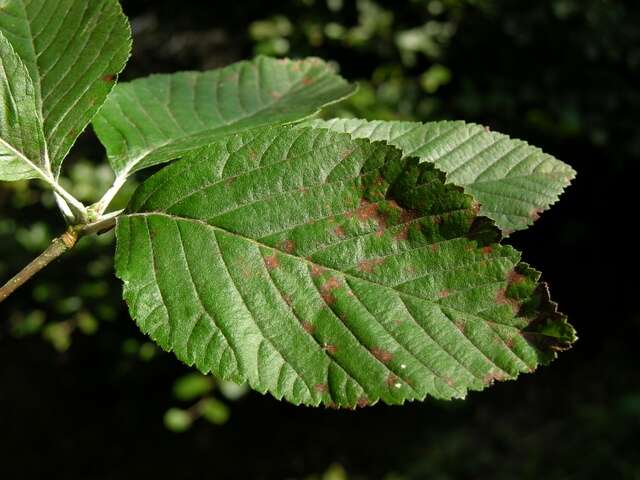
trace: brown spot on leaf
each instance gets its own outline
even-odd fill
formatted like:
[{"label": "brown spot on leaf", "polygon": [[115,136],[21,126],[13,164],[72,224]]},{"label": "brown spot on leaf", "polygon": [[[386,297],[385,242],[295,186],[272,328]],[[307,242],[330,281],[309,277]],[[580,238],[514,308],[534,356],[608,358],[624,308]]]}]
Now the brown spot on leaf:
[{"label": "brown spot on leaf", "polygon": [[443,223],[443,219],[441,215],[434,215],[432,218],[432,222],[435,224],[439,225]]},{"label": "brown spot on leaf", "polygon": [[357,401],[357,402],[356,406],[362,408],[363,408],[369,405],[369,399],[365,396],[361,396]]},{"label": "brown spot on leaf", "polygon": [[524,281],[525,279],[524,275],[523,275],[519,273],[514,270],[512,270],[508,273],[507,278],[507,280],[509,284],[518,284]]},{"label": "brown spot on leaf", "polygon": [[282,94],[278,92],[274,91],[271,91],[270,94],[271,97],[276,100],[280,99],[282,96]]},{"label": "brown spot on leaf", "polygon": [[335,355],[337,352],[337,347],[333,344],[324,343],[323,348],[322,346],[323,351],[324,351],[331,355]]},{"label": "brown spot on leaf", "polygon": [[534,222],[538,220],[543,212],[543,209],[539,208],[535,208],[531,210],[529,214],[529,218],[533,220]]},{"label": "brown spot on leaf", "polygon": [[102,77],[102,80],[106,82],[112,82],[115,80],[116,76],[116,74],[107,74]]},{"label": "brown spot on leaf", "polygon": [[412,221],[420,217],[420,215],[417,211],[409,209],[402,209],[402,211],[400,219],[401,219],[401,223],[407,223]]},{"label": "brown spot on leaf", "polygon": [[489,246],[482,247],[481,252],[486,255],[488,255],[492,253],[493,251],[493,247],[489,245]]},{"label": "brown spot on leaf", "polygon": [[308,333],[312,335],[315,331],[315,326],[309,322],[308,321],[304,321],[302,325],[304,330]]},{"label": "brown spot on leaf", "polygon": [[386,384],[390,387],[396,387],[396,389],[398,384],[399,386],[399,379],[396,375],[392,374],[389,374],[386,380]]},{"label": "brown spot on leaf", "polygon": [[319,393],[324,393],[328,392],[328,385],[324,383],[319,383],[314,386],[315,391]]},{"label": "brown spot on leaf", "polygon": [[471,208],[474,214],[477,215],[480,213],[481,206],[479,202],[477,200],[473,200],[471,206]]},{"label": "brown spot on leaf", "polygon": [[290,306],[292,305],[292,297],[287,294],[283,294],[282,297],[286,304]]},{"label": "brown spot on leaf", "polygon": [[509,305],[516,314],[519,310],[521,305],[520,302],[507,296],[505,288],[502,288],[497,291],[496,298],[496,303],[500,305]]},{"label": "brown spot on leaf", "polygon": [[314,277],[318,277],[322,275],[326,270],[322,267],[312,262],[311,267],[311,276]]},{"label": "brown spot on leaf", "polygon": [[492,370],[488,373],[485,376],[483,380],[486,385],[491,385],[496,381],[503,381],[507,379],[508,377],[504,372]]},{"label": "brown spot on leaf", "polygon": [[302,81],[303,85],[308,86],[314,83],[315,81],[312,77],[306,76],[302,79]]},{"label": "brown spot on leaf", "polygon": [[292,254],[295,250],[295,243],[291,240],[288,239],[283,241],[280,244],[280,249],[285,252],[289,254]]},{"label": "brown spot on leaf", "polygon": [[410,225],[405,223],[399,232],[394,235],[394,239],[397,241],[404,241],[408,239],[410,229]]},{"label": "brown spot on leaf", "polygon": [[249,157],[251,160],[255,160],[257,157],[257,153],[254,149],[250,149],[249,152]]},{"label": "brown spot on leaf", "polygon": [[356,214],[359,220],[364,221],[371,219],[377,219],[379,206],[375,203],[372,203],[364,199],[361,199],[359,207],[356,211]]},{"label": "brown spot on leaf", "polygon": [[455,383],[454,382],[450,377],[446,377],[444,380],[447,385],[451,387],[454,387]]},{"label": "brown spot on leaf", "polygon": [[438,297],[441,298],[446,298],[450,296],[450,294],[449,290],[445,289],[438,292]]},{"label": "brown spot on leaf", "polygon": [[343,238],[346,236],[344,229],[339,225],[335,227],[333,231],[338,237]]},{"label": "brown spot on leaf", "polygon": [[331,293],[322,293],[321,296],[326,305],[333,305],[335,302],[335,296]]},{"label": "brown spot on leaf", "polygon": [[275,253],[273,255],[265,256],[264,259],[265,266],[266,266],[268,270],[273,270],[279,267],[279,262],[277,257]]},{"label": "brown spot on leaf", "polygon": [[386,364],[386,363],[390,362],[393,358],[393,354],[390,352],[380,348],[376,347],[375,347],[371,349],[371,351],[372,355],[381,362]]},{"label": "brown spot on leaf", "polygon": [[364,260],[360,261],[358,264],[358,269],[363,272],[370,273],[372,272],[374,268],[384,263],[384,260],[380,258],[376,258],[378,259]]},{"label": "brown spot on leaf", "polygon": [[386,229],[387,227],[387,220],[385,216],[380,213],[378,204],[369,202],[362,198],[360,204],[356,211],[356,215],[359,220],[364,222],[365,221],[373,220],[377,223],[376,236],[381,237]]},{"label": "brown spot on leaf", "polygon": [[333,291],[341,287],[342,286],[339,279],[333,275],[321,285],[320,289],[321,295],[326,304],[330,305],[335,303],[335,299]]},{"label": "brown spot on leaf", "polygon": [[440,246],[436,243],[432,244],[431,245],[431,249],[433,252],[437,252],[439,250]]}]

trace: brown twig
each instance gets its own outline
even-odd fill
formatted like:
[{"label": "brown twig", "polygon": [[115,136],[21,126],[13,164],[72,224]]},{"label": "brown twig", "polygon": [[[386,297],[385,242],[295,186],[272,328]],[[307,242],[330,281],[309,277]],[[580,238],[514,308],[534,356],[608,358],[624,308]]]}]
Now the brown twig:
[{"label": "brown twig", "polygon": [[80,226],[70,227],[61,235],[53,240],[47,249],[25,267],[16,275],[0,288],[0,304],[17,289],[57,258],[73,248],[77,242],[81,237],[96,234],[100,235],[112,229],[116,223],[116,216],[121,212],[115,212],[110,216],[102,219],[96,222]]},{"label": "brown twig", "polygon": [[16,275],[0,288],[0,303],[3,301],[17,289],[54,260],[72,248],[78,240],[78,232],[70,228],[64,233],[53,240],[46,250],[42,253],[25,267]]}]

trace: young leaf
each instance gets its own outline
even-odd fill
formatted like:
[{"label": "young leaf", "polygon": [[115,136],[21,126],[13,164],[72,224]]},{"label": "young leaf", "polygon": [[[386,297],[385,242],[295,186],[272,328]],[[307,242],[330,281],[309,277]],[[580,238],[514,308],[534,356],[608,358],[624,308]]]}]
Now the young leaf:
[{"label": "young leaf", "polygon": [[439,398],[464,397],[467,390],[479,390],[497,380],[511,379],[553,359],[556,351],[567,348],[575,339],[574,331],[549,300],[545,287],[537,284],[539,274],[520,262],[518,251],[495,243],[500,235],[487,219],[478,217],[473,200],[454,186],[444,184],[444,176],[430,164],[402,157],[399,151],[383,143],[371,143],[328,130],[278,127],[254,130],[228,137],[190,154],[148,179],[136,192],[127,213],[117,222],[116,273],[124,281],[124,296],[139,327],[166,350],[173,351],[179,359],[223,379],[248,382],[254,389],[297,403],[353,407],[382,401],[393,404],[430,395]]},{"label": "young leaf", "polygon": [[385,141],[401,149],[406,156],[418,156],[422,161],[430,162],[447,174],[447,182],[461,186],[480,202],[482,214],[494,220],[505,233],[525,229],[555,202],[576,174],[572,168],[537,148],[499,133],[491,132],[483,126],[456,121],[433,122],[428,123],[389,121],[370,121],[355,119],[335,119],[327,121],[313,121],[311,125],[351,134],[355,138],[367,138],[373,141]]},{"label": "young leaf", "polygon": [[254,61],[243,61],[225,68],[204,72],[184,72],[168,75],[156,75],[117,85],[93,123],[96,133],[107,149],[110,163],[119,178],[125,178],[129,173],[177,158],[188,151],[206,144],[221,136],[262,125],[288,123],[313,115],[323,106],[342,99],[352,93],[355,88],[333,72],[329,66],[319,59],[313,58],[302,61],[277,60],[258,56]]},{"label": "young leaf", "polygon": [[63,160],[78,136],[88,124],[105,99],[115,83],[118,74],[123,68],[131,50],[131,36],[128,22],[117,0],[5,0],[0,3],[0,29],[11,43],[26,66],[33,83],[36,106],[43,127],[51,170],[57,178]]},{"label": "young leaf", "polygon": [[48,174],[44,151],[44,141],[42,129],[37,112],[34,87],[25,66],[5,36],[0,31],[0,100],[1,104],[0,115],[0,180],[7,181],[34,178],[48,178]]}]

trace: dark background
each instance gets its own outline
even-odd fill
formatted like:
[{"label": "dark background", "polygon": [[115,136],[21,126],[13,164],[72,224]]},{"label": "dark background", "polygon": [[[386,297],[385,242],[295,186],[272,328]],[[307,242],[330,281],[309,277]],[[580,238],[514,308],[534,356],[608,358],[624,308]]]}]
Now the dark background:
[{"label": "dark background", "polygon": [[[349,412],[294,407],[252,392],[232,401],[215,385],[188,401],[172,392],[172,385],[190,370],[148,344],[126,313],[112,269],[113,242],[109,235],[85,242],[0,306],[0,478],[126,479],[130,478],[345,479],[640,479],[640,380],[638,370],[639,309],[635,297],[637,203],[631,170],[640,156],[640,6],[638,1],[590,0],[295,0],[267,1],[123,0],[134,29],[134,53],[122,79],[130,79],[154,72],[214,68],[260,53],[296,57],[315,55],[336,62],[345,78],[361,81],[360,92],[331,113],[385,119],[466,119],[536,144],[574,167],[579,175],[558,204],[527,231],[514,234],[509,241],[524,251],[524,259],[543,271],[556,300],[578,330],[580,341],[551,366],[459,401],[375,407]],[[0,279],[8,278],[64,228],[49,194],[32,181],[0,185]],[[64,169],[82,200],[95,201],[111,180],[107,167],[97,169],[105,154],[90,132],[85,133]],[[162,419],[169,408],[192,409],[200,397],[221,399],[230,409],[230,419],[219,426],[198,418],[183,434]]]}]

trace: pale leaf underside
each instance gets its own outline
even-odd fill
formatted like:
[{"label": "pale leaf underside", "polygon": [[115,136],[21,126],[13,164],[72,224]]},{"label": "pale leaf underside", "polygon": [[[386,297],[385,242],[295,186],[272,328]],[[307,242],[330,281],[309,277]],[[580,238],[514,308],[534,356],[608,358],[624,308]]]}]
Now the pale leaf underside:
[{"label": "pale leaf underside", "polygon": [[94,121],[95,131],[107,150],[110,163],[119,177],[125,177],[132,172],[177,158],[188,151],[206,144],[219,137],[258,126],[293,122],[314,114],[324,105],[337,101],[352,93],[355,88],[340,77],[323,61],[313,58],[300,61],[280,60],[264,57],[258,57],[251,61],[239,62],[225,68],[204,72],[183,72],[167,75],[156,75],[126,83],[119,83]]},{"label": "pale leaf underside", "polygon": [[575,176],[575,171],[569,166],[521,140],[512,139],[505,135],[490,131],[485,127],[460,121],[448,121],[427,123],[391,121],[369,121],[357,119],[335,119],[327,121],[318,120],[310,123],[314,126],[351,134],[355,138],[365,138],[375,141],[385,141],[401,149],[405,155],[418,157],[423,161],[430,162],[447,174],[447,183],[463,186],[465,191],[477,199],[481,206],[481,213],[490,218],[506,233],[527,228],[545,210],[556,201],[564,189]]},{"label": "pale leaf underside", "polygon": [[0,4],[0,29],[12,44],[24,63],[33,82],[35,99],[47,146],[51,172],[57,177],[63,160],[78,136],[85,128],[102,104],[115,83],[118,73],[123,69],[130,52],[131,36],[128,23],[117,0],[3,0]]},{"label": "pale leaf underside", "polygon": [[11,181],[46,176],[47,167],[45,163],[44,144],[42,128],[37,111],[33,84],[24,65],[6,37],[0,31],[0,180]]},{"label": "pale leaf underside", "polygon": [[464,397],[468,390],[479,390],[497,380],[507,380],[547,362],[574,340],[574,332],[537,282],[539,274],[519,262],[518,251],[493,243],[500,235],[487,219],[478,217],[473,200],[454,186],[444,184],[444,175],[429,164],[402,157],[396,149],[381,143],[374,144],[327,130],[277,127],[236,134],[195,152],[151,177],[136,192],[127,213],[117,221],[116,269],[132,316],[145,333],[184,362],[224,379],[248,382],[253,388],[297,404],[355,407],[382,401],[393,404],[429,396],[446,399]]}]

